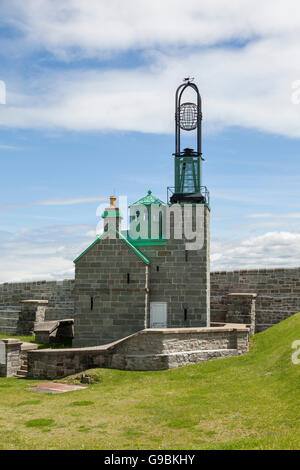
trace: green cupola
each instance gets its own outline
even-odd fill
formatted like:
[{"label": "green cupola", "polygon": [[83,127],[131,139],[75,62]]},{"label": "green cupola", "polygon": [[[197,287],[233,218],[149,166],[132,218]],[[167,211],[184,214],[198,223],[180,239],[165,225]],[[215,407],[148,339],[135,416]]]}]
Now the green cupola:
[{"label": "green cupola", "polygon": [[149,242],[161,240],[163,239],[164,232],[163,227],[163,214],[166,204],[161,200],[153,195],[151,190],[148,190],[147,195],[135,202],[129,206],[130,212],[130,222],[129,239],[133,231],[132,226],[135,232],[140,235],[137,239],[137,241],[149,241]]}]

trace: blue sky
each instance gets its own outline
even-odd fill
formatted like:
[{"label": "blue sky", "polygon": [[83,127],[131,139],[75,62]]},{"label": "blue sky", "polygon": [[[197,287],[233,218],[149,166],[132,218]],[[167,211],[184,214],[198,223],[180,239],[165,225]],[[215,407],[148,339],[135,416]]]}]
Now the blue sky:
[{"label": "blue sky", "polygon": [[26,2],[2,0],[0,26],[0,79],[6,82],[6,104],[0,105],[0,257],[0,282],[73,277],[73,260],[93,239],[99,218],[96,214],[98,204],[105,204],[110,194],[127,195],[129,203],[141,198],[150,188],[161,199],[166,200],[166,186],[173,185],[174,117],[174,92],[184,76],[193,75],[203,97],[203,150],[205,158],[203,180],[211,195],[212,269],[235,269],[256,267],[295,266],[300,265],[300,210],[299,206],[300,134],[300,106],[292,102],[292,84],[300,78],[298,26],[295,17],[300,8],[296,1],[258,2],[245,0],[241,9],[239,2],[218,0],[206,5],[193,0],[186,6],[176,0],[162,2],[138,0],[117,1],[97,1],[67,0],[63,2],[43,0]]}]

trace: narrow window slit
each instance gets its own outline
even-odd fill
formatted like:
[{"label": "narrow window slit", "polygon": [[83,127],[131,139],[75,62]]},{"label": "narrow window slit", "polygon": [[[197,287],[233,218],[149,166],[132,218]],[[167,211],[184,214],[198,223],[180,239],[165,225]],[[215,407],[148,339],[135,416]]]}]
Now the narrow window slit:
[{"label": "narrow window slit", "polygon": [[131,283],[130,282],[130,273],[127,273],[127,284]]},{"label": "narrow window slit", "polygon": [[187,308],[184,308],[184,321],[187,321]]},{"label": "narrow window slit", "polygon": [[93,310],[94,304],[94,297],[93,296],[89,299],[91,300],[90,306],[91,312]]}]

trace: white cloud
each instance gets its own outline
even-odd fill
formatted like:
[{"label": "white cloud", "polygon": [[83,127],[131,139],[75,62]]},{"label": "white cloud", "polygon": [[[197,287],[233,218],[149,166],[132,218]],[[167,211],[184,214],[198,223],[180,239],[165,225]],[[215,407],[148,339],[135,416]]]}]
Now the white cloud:
[{"label": "white cloud", "polygon": [[[79,68],[46,70],[31,82],[26,81],[9,85],[7,104],[0,117],[0,126],[27,128],[67,129],[81,131],[110,131],[173,132],[173,96],[175,88],[186,74],[195,76],[204,99],[204,118],[209,127],[215,129],[235,125],[300,138],[300,106],[291,104],[292,83],[300,77],[299,51],[300,33],[298,26],[299,2],[291,0],[287,1],[222,1],[199,2],[195,0],[185,3],[175,0],[155,0],[99,1],[67,0],[63,2],[43,0],[31,0],[25,2],[14,0],[5,4],[4,17],[24,34],[22,41],[27,52],[36,48],[48,51],[56,57],[71,61],[79,57],[105,60],[103,54],[140,48],[147,59],[147,66],[124,69],[98,69],[96,65],[87,69],[82,63]],[[235,47],[227,41],[251,40],[245,47]]]},{"label": "white cloud", "polygon": [[256,213],[248,215],[249,218],[260,218],[267,219],[265,218],[274,219],[299,219],[300,217],[300,213],[296,212],[298,213],[277,213],[279,214],[273,213]]},{"label": "white cloud", "polygon": [[224,270],[279,267],[294,267],[300,265],[300,234],[288,232],[269,232],[260,236],[247,238],[239,241],[235,240],[231,241],[215,241],[212,243],[211,266],[211,270]]},{"label": "white cloud", "polygon": [[81,198],[60,199],[58,199],[41,201],[36,203],[36,205],[43,205],[47,206],[49,205],[53,206],[68,205],[72,205],[86,203],[95,202],[99,202],[103,200],[107,200],[109,198],[105,197],[83,197]]},{"label": "white cloud", "polygon": [[154,48],[159,46],[198,45],[210,45],[227,40],[265,36],[283,35],[298,32],[299,25],[298,21],[299,3],[295,0],[242,0],[210,0],[210,2],[201,2],[194,0],[185,3],[180,0],[125,0],[112,0],[108,2],[104,0],[66,0],[62,2],[58,0],[11,0],[2,6],[3,17],[23,33],[25,41],[38,48],[42,47],[59,56],[67,58],[75,52],[98,57],[99,52],[104,51],[144,48]]},{"label": "white cloud", "polygon": [[95,239],[97,235],[96,230],[89,230],[91,231],[87,231],[85,235],[88,237]]},{"label": "white cloud", "polygon": [[[69,278],[74,277],[74,269],[73,260],[95,240],[96,232],[92,226],[84,225],[47,226],[31,230],[24,228],[15,233],[0,232],[0,255],[1,259],[0,272],[0,282],[18,282],[43,279],[47,280]],[[211,248],[211,271],[275,267],[291,267],[300,265],[300,233],[278,232],[273,231],[259,236],[236,240],[213,240]]]},{"label": "white cloud", "polygon": [[0,270],[0,282],[18,282],[34,280],[47,280],[69,278],[74,277],[74,266],[73,261],[94,239],[92,227],[88,225],[64,225],[60,226],[47,226],[36,229],[31,229],[24,228],[15,233],[3,232],[0,231],[0,255],[1,259]]},{"label": "white cloud", "polygon": [[98,196],[94,197],[79,197],[75,198],[57,199],[43,200],[39,201],[35,201],[24,203],[15,203],[0,205],[0,212],[2,208],[5,211],[9,210],[13,210],[17,208],[37,206],[64,206],[81,204],[95,202],[108,201],[108,196],[104,197],[105,196]]},{"label": "white cloud", "polygon": [[0,149],[5,150],[19,150],[22,148],[15,146],[3,144],[0,144]]}]

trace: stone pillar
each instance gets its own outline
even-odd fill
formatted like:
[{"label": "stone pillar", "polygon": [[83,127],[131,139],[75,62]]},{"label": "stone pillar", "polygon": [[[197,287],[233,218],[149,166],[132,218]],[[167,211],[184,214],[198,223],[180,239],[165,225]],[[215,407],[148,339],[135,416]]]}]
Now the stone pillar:
[{"label": "stone pillar", "polygon": [[22,300],[21,303],[21,312],[19,316],[18,329],[17,327],[18,334],[29,335],[33,334],[34,330],[34,322],[41,322],[45,321],[45,313],[48,302],[48,300]]},{"label": "stone pillar", "polygon": [[227,295],[227,306],[226,323],[238,323],[250,325],[250,333],[253,334],[255,330],[255,303],[257,294],[253,293],[231,293]]},{"label": "stone pillar", "polygon": [[5,339],[0,341],[0,377],[11,377],[15,375],[21,366],[21,348],[22,342],[16,339]]}]

